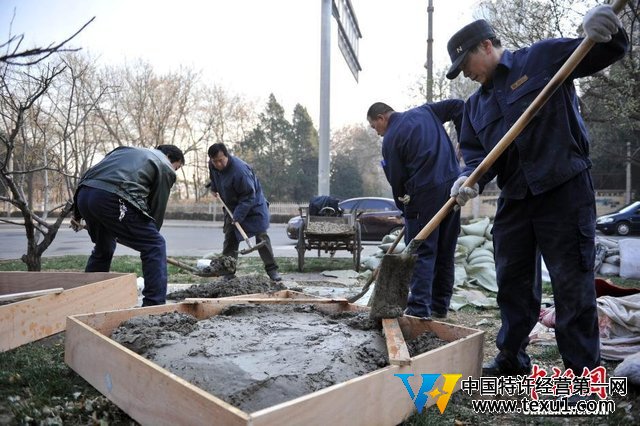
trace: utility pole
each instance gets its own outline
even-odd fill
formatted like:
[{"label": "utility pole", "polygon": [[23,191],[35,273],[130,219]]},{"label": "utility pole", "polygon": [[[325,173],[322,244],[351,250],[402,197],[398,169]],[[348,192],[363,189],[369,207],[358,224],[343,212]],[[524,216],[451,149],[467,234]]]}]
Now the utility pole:
[{"label": "utility pole", "polygon": [[631,151],[631,142],[627,141],[627,149],[626,172],[626,185],[625,200],[625,204],[631,204],[631,162],[632,158]]},{"label": "utility pole", "polygon": [[433,38],[432,34],[433,30],[433,22],[432,18],[434,9],[433,4],[433,0],[428,0],[428,28],[427,51],[427,60],[425,64],[425,68],[427,69],[427,76],[426,99],[427,103],[431,103],[433,100],[433,60],[432,56],[433,44]]},{"label": "utility pole", "polygon": [[330,63],[332,0],[321,0],[321,61],[320,84],[319,145],[318,168],[318,195],[329,195],[330,187],[330,170],[329,147],[330,125]]}]

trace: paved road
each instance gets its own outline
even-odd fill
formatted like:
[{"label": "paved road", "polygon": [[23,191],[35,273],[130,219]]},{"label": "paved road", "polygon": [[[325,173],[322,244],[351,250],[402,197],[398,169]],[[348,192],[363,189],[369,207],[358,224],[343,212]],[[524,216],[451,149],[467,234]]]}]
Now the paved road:
[{"label": "paved road", "polygon": [[[167,220],[164,224],[161,232],[167,242],[168,256],[204,256],[220,253],[222,249],[223,235],[221,222],[189,221],[183,221]],[[93,247],[87,232],[74,233],[67,224],[63,224],[51,246],[44,253],[44,257],[70,255],[89,254]],[[22,227],[14,225],[0,224],[0,259],[18,259],[26,252],[26,238]],[[297,257],[295,242],[287,237],[285,231],[285,224],[272,224],[269,233],[276,257]],[[363,258],[377,251],[378,242],[363,242],[363,250],[361,254]],[[115,255],[137,255],[138,252],[118,244]],[[345,250],[336,252],[336,257],[351,257],[351,253]],[[306,257],[317,256],[317,252],[307,251]],[[257,250],[247,256],[258,256]],[[240,248],[247,248],[243,241]],[[323,258],[329,254],[322,253]]]}]

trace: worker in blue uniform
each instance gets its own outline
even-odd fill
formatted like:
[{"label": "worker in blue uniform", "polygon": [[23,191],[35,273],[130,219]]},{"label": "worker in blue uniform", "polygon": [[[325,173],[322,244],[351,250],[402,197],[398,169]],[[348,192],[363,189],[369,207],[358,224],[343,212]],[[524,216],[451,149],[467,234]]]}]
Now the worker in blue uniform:
[{"label": "worker in blue uniform", "polygon": [[[448,100],[440,102],[427,104],[402,112],[396,112],[387,104],[380,102],[374,103],[367,112],[367,118],[371,127],[383,138],[382,146],[383,168],[398,207],[403,213],[406,227],[405,240],[408,244],[449,199],[449,189],[460,173],[454,147],[442,123],[453,121],[458,131],[462,117],[463,100]],[[422,244],[417,251],[417,259],[410,283],[406,314],[426,318],[446,318],[453,289],[455,248],[460,227],[460,216],[458,211],[449,214]]]},{"label": "worker in blue uniform", "polygon": [[478,20],[464,27],[452,36],[447,45],[452,62],[447,78],[454,79],[460,73],[482,85],[466,102],[460,138],[460,146],[466,166],[452,187],[451,193],[462,206],[496,176],[501,189],[493,229],[494,250],[498,288],[497,301],[501,312],[502,324],[496,342],[499,352],[493,361],[484,366],[482,374],[495,376],[525,374],[531,370],[531,361],[526,352],[528,336],[538,319],[541,300],[540,280],[536,276],[541,253],[549,270],[556,309],[556,339],[565,367],[580,376],[584,368],[593,369],[600,363],[599,339],[594,282],[595,197],[590,173],[589,144],[586,128],[578,109],[578,100],[573,80],[600,71],[624,56],[629,41],[611,6],[597,6],[586,14],[583,21],[584,31],[596,44],[494,165],[474,187],[461,187],[466,179],[510,128],[580,43],[582,39],[548,39],[516,51],[504,49],[491,26],[485,20]]},{"label": "worker in blue uniform", "polygon": [[[269,205],[263,193],[261,185],[252,168],[238,157],[231,156],[223,143],[217,143],[210,146],[208,150],[210,178],[210,188],[216,197],[221,197],[223,201],[233,213],[232,217],[225,211],[223,229],[224,235],[223,250],[222,254],[237,259],[239,242],[244,239],[233,223],[238,222],[248,237],[256,236],[256,244],[261,246],[258,250],[266,271],[272,281],[282,281],[274,256],[267,230],[270,223]],[[234,276],[234,272],[224,277],[228,279]]]}]

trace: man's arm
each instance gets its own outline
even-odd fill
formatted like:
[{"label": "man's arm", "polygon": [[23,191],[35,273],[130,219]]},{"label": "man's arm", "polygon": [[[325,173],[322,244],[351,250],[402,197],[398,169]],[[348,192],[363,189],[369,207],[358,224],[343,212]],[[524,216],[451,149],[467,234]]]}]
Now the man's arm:
[{"label": "man's arm", "polygon": [[255,178],[251,171],[244,171],[234,179],[234,191],[236,192],[238,199],[238,203],[233,212],[233,222],[242,222],[256,203],[256,197]]},{"label": "man's arm", "polygon": [[453,122],[456,130],[456,134],[460,137],[461,127],[464,109],[464,101],[460,99],[450,99],[430,104],[428,104],[434,113],[443,124],[449,121]]}]

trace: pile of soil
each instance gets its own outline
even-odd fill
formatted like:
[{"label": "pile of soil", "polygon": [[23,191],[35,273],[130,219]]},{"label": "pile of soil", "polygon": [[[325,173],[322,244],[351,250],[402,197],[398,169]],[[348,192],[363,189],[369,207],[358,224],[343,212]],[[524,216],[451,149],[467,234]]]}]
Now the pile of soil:
[{"label": "pile of soil", "polygon": [[210,393],[247,412],[252,412],[284,402],[354,378],[388,365],[388,359],[385,341],[373,322],[369,320],[366,313],[345,313],[337,315],[326,315],[311,305],[237,305],[226,308],[221,314],[199,321],[189,315],[175,312],[151,316],[140,316],[124,323],[114,331],[112,338],[162,367]]},{"label": "pile of soil", "polygon": [[175,291],[167,295],[167,299],[176,301],[188,298],[214,298],[227,297],[247,294],[272,292],[287,289],[284,285],[279,282],[273,282],[267,277],[259,275],[246,275],[244,276],[239,276],[229,279],[220,278],[208,283],[200,284],[195,284],[187,289]]}]

